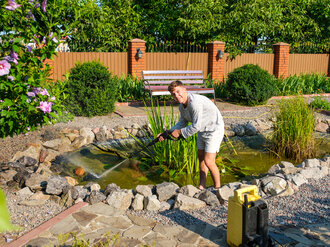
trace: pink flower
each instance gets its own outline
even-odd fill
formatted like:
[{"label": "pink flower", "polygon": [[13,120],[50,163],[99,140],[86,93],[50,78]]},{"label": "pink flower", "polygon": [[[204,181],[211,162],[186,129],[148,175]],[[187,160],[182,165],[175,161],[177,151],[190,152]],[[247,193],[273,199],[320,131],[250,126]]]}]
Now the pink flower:
[{"label": "pink flower", "polygon": [[10,56],[6,56],[3,58],[9,62],[14,62],[17,66],[18,62],[18,54],[16,52],[12,51],[11,50]]},{"label": "pink flower", "polygon": [[7,76],[7,77],[10,81],[14,81],[15,80],[14,76]]},{"label": "pink flower", "polygon": [[40,107],[37,108],[39,108],[45,113],[50,113],[51,111],[52,102],[48,102],[50,103],[43,101],[40,102]]},{"label": "pink flower", "polygon": [[15,9],[19,7],[22,5],[18,5],[14,0],[8,0],[8,6],[5,7],[5,9],[12,11],[17,10]]},{"label": "pink flower", "polygon": [[50,96],[47,90],[48,89],[42,89],[40,92],[41,95],[45,95]]},{"label": "pink flower", "polygon": [[42,9],[45,14],[46,12],[47,0],[44,0],[42,4]]},{"label": "pink flower", "polygon": [[32,90],[35,95],[39,94],[41,88],[40,87],[36,88],[38,87],[34,87],[33,90]]},{"label": "pink flower", "polygon": [[0,63],[0,76],[2,76],[10,73],[9,72],[9,71],[11,67],[10,63],[7,63],[9,62],[5,60],[1,60]]}]

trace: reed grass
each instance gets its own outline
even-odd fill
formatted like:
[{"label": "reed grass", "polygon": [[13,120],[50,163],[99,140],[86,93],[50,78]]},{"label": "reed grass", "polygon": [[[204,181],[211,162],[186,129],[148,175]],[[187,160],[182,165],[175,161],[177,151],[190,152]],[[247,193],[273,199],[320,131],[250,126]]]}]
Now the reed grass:
[{"label": "reed grass", "polygon": [[[155,146],[155,153],[153,158],[156,163],[160,166],[173,178],[177,175],[185,173],[197,174],[199,171],[199,167],[197,147],[196,143],[197,139],[197,135],[188,138],[187,141],[183,140],[174,141],[170,140],[166,140],[162,142],[158,142]],[[158,134],[163,132],[169,129],[175,125],[179,118],[174,112],[173,106],[170,106],[170,111],[168,112],[164,101],[164,107],[162,112],[158,100],[156,104],[153,101],[150,110],[146,105],[145,108],[148,119],[154,138],[156,138]]]},{"label": "reed grass", "polygon": [[313,109],[310,109],[302,97],[294,97],[296,98],[286,99],[279,102],[279,110],[276,114],[276,119],[274,122],[274,131],[272,141],[272,151],[282,157],[288,158],[299,162],[314,155],[316,150],[315,144],[315,140],[313,133],[315,126],[315,118]]}]

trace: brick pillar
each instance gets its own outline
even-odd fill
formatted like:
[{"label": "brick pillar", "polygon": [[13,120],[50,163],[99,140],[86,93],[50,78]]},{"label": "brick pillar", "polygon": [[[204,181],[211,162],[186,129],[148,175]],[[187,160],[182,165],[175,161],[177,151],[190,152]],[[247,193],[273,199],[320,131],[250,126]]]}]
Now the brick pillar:
[{"label": "brick pillar", "polygon": [[[147,69],[146,68],[145,61],[146,61],[145,42],[144,40],[138,39],[134,39],[130,41],[129,40],[128,53],[128,73],[140,79],[142,79],[142,71]],[[142,58],[139,58],[137,52],[139,48],[143,54],[142,53]]]},{"label": "brick pillar", "polygon": [[[211,78],[215,80],[215,82],[220,82],[223,80],[224,74],[224,65],[225,57],[224,52],[225,46],[225,42],[219,41],[213,41],[209,43],[208,44],[208,73],[210,74]],[[221,59],[218,55],[218,51],[221,50],[223,54],[223,56]]]},{"label": "brick pillar", "polygon": [[289,65],[289,49],[290,45],[286,43],[281,42],[273,45],[274,49],[275,58],[274,59],[274,76],[277,78],[283,77],[284,78],[288,77]]}]

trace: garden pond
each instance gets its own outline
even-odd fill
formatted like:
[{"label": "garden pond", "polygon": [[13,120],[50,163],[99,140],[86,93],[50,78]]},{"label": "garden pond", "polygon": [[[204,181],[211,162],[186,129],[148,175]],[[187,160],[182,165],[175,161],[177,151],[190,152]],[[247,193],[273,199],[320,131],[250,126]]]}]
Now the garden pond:
[{"label": "garden pond", "polygon": [[[61,175],[68,175],[76,178],[81,185],[85,184],[91,181],[97,182],[103,189],[108,184],[114,183],[123,188],[129,189],[134,188],[138,185],[157,184],[167,181],[172,181],[181,186],[189,184],[198,184],[199,174],[191,176],[189,172],[170,178],[162,173],[163,170],[156,166],[151,167],[146,165],[142,162],[135,159],[126,159],[122,157],[136,156],[148,154],[152,154],[152,150],[132,139],[122,139],[120,140],[114,140],[104,143],[98,144],[98,147],[91,144],[82,148],[61,156],[60,163],[63,167],[63,171]],[[266,173],[271,166],[283,160],[297,164],[297,162],[271,155],[269,151],[270,143],[264,135],[257,135],[255,136],[236,137],[223,142],[217,160],[217,164],[221,172],[221,184],[223,185],[231,182],[248,179],[252,176],[257,176]],[[330,146],[330,135],[326,134],[318,134],[316,139],[318,146],[315,158],[319,158],[329,154]],[[77,177],[73,171],[78,167],[83,167],[86,174],[82,177]],[[207,180],[207,186],[212,186],[213,184],[210,173]],[[146,144],[151,140],[145,139],[140,142]]]}]

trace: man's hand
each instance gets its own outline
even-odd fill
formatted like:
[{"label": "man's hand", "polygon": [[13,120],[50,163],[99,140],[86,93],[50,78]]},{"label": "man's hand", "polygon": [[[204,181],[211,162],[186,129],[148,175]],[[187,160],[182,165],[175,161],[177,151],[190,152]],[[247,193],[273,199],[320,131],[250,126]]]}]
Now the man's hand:
[{"label": "man's hand", "polygon": [[157,136],[157,137],[159,141],[160,142],[166,140],[163,138],[164,137],[160,135],[163,133],[159,133]]},{"label": "man's hand", "polygon": [[179,137],[181,134],[181,129],[176,129],[170,134],[175,138],[179,138]]}]

